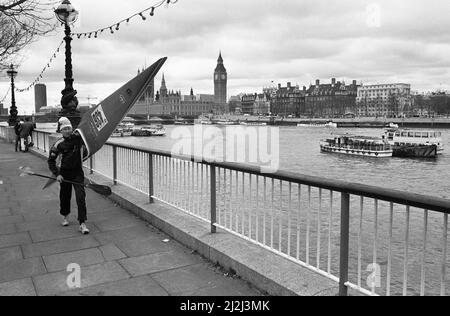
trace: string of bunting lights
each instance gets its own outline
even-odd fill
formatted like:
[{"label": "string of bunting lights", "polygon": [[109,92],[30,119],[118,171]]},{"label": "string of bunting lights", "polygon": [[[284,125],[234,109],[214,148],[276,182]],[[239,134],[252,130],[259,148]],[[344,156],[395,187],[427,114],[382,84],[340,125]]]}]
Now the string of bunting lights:
[{"label": "string of bunting lights", "polygon": [[[93,31],[89,32],[81,33],[71,33],[79,39],[83,36],[84,37],[91,38],[93,34],[96,39],[99,33],[103,33],[104,31],[109,29],[112,34],[114,33],[114,30],[118,31],[122,23],[126,22],[127,24],[134,18],[140,16],[144,22],[147,18],[146,15],[150,10],[149,16],[154,16],[155,10],[165,4],[165,7],[172,3],[173,4],[178,2],[178,0],[162,0],[157,3],[127,18],[117,22],[107,27]],[[53,61],[57,56],[60,51],[61,46],[65,43],[63,39],[60,44],[52,56],[47,64],[36,78],[28,87],[22,89],[14,88],[18,93],[28,91],[32,88],[42,79],[45,72],[50,66]],[[9,90],[7,94],[8,96]],[[2,101],[6,98],[6,96]]]},{"label": "string of bunting lights", "polygon": [[16,91],[19,92],[19,93],[28,91],[36,85],[42,79],[44,74],[49,67],[50,69],[50,66],[52,63],[55,58],[56,60],[57,55],[60,51],[61,47],[64,43],[64,40],[62,40],[58,47],[53,54],[49,60],[46,65],[41,72],[31,84],[27,87],[23,89],[21,89],[15,88]]},{"label": "string of bunting lights", "polygon": [[[122,23],[129,23],[133,18],[140,17],[143,21],[147,20],[147,14],[150,16],[154,16],[155,10],[165,4],[166,9],[170,3],[174,4],[178,2],[178,0],[162,0],[148,8],[136,13],[129,17],[103,28],[88,32],[80,33],[72,33],[72,35],[77,36],[78,39],[82,38],[91,38],[93,35],[95,39],[96,38],[105,31],[109,30],[112,35],[115,31],[119,31],[120,27]],[[151,12],[148,14],[149,10]]]}]

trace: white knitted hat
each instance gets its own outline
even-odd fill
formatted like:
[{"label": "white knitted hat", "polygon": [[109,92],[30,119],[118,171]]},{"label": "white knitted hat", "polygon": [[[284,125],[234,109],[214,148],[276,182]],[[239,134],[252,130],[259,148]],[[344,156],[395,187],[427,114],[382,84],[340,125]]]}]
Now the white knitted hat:
[{"label": "white knitted hat", "polygon": [[59,120],[59,126],[60,130],[61,130],[68,127],[72,128],[72,125],[68,118],[64,117],[61,117]]}]

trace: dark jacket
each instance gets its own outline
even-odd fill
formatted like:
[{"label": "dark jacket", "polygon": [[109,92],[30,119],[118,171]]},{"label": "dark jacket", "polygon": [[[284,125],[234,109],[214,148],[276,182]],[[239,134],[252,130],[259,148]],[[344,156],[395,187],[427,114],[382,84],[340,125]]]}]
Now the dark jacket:
[{"label": "dark jacket", "polygon": [[14,127],[15,134],[18,136],[20,136],[21,123],[19,122],[17,122]]},{"label": "dark jacket", "polygon": [[25,137],[31,136],[31,134],[34,129],[34,124],[31,122],[24,122],[21,126],[20,130],[19,128],[20,133],[20,137],[23,138],[27,138]]},{"label": "dark jacket", "polygon": [[[55,176],[68,174],[73,175],[78,174],[83,172],[82,161],[82,155],[86,153],[86,151],[83,140],[79,134],[75,132],[70,137],[66,138],[61,138],[52,146],[48,160],[48,166],[51,171]],[[57,166],[57,159],[60,154],[61,156],[61,165],[59,169]]]}]

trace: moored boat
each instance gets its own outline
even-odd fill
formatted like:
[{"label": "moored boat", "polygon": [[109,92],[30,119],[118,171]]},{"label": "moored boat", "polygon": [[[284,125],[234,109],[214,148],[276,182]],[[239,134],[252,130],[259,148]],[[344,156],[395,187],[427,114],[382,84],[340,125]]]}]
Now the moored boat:
[{"label": "moored boat", "polygon": [[194,125],[212,125],[214,124],[213,121],[209,120],[202,119],[198,119],[194,121]]},{"label": "moored boat", "polygon": [[393,153],[391,145],[385,140],[381,138],[362,136],[347,135],[336,136],[320,142],[321,151],[325,153],[345,154],[348,155],[381,158],[392,157]]},{"label": "moored boat", "polygon": [[166,131],[163,125],[159,124],[158,125],[144,126],[139,129],[134,129],[132,133],[132,136],[144,137],[157,136],[164,136],[166,135]]},{"label": "moored boat", "polygon": [[385,126],[388,128],[395,129],[397,129],[399,128],[399,125],[391,122]]},{"label": "moored boat", "polygon": [[176,120],[174,123],[174,125],[192,125],[194,124],[190,123],[186,120]]},{"label": "moored boat", "polygon": [[337,128],[338,126],[338,124],[331,121],[330,121],[326,123],[312,123],[308,124],[302,123],[297,124],[297,127],[309,127],[326,128]]},{"label": "moored boat", "polygon": [[267,123],[263,122],[241,122],[240,125],[247,126],[267,126]]},{"label": "moored boat", "polygon": [[115,129],[111,135],[111,137],[121,137],[123,136],[121,131],[119,129]]},{"label": "moored boat", "polygon": [[229,126],[234,125],[238,125],[238,123],[230,120],[220,120],[215,123],[218,125]]},{"label": "moored boat", "polygon": [[408,158],[433,158],[437,157],[437,146],[435,145],[413,145],[395,146],[394,144],[393,149],[393,157]]},{"label": "moored boat", "polygon": [[[405,129],[386,129],[383,136],[393,147],[394,151],[394,157],[413,157],[428,158],[443,154],[444,149],[441,136],[442,136],[441,132],[431,131],[417,131]],[[407,152],[408,156],[404,156]]]}]

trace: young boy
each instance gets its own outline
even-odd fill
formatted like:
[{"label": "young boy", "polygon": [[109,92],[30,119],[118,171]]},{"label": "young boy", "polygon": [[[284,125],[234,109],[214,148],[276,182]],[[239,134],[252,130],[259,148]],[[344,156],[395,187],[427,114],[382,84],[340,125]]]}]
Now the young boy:
[{"label": "young boy", "polygon": [[[50,151],[50,155],[48,161],[49,168],[60,183],[60,212],[64,219],[62,224],[65,228],[69,225],[68,216],[70,213],[70,205],[72,193],[72,185],[75,191],[76,199],[78,210],[78,219],[80,226],[80,232],[85,235],[89,234],[89,230],[86,226],[87,212],[85,199],[86,195],[84,185],[75,185],[62,181],[64,180],[84,184],[84,177],[82,161],[85,148],[82,138],[77,132],[73,132],[72,126],[70,122],[65,116],[59,119],[59,129],[64,138],[58,140],[53,146]],[[56,161],[59,155],[61,155],[61,167],[57,168]]]}]

